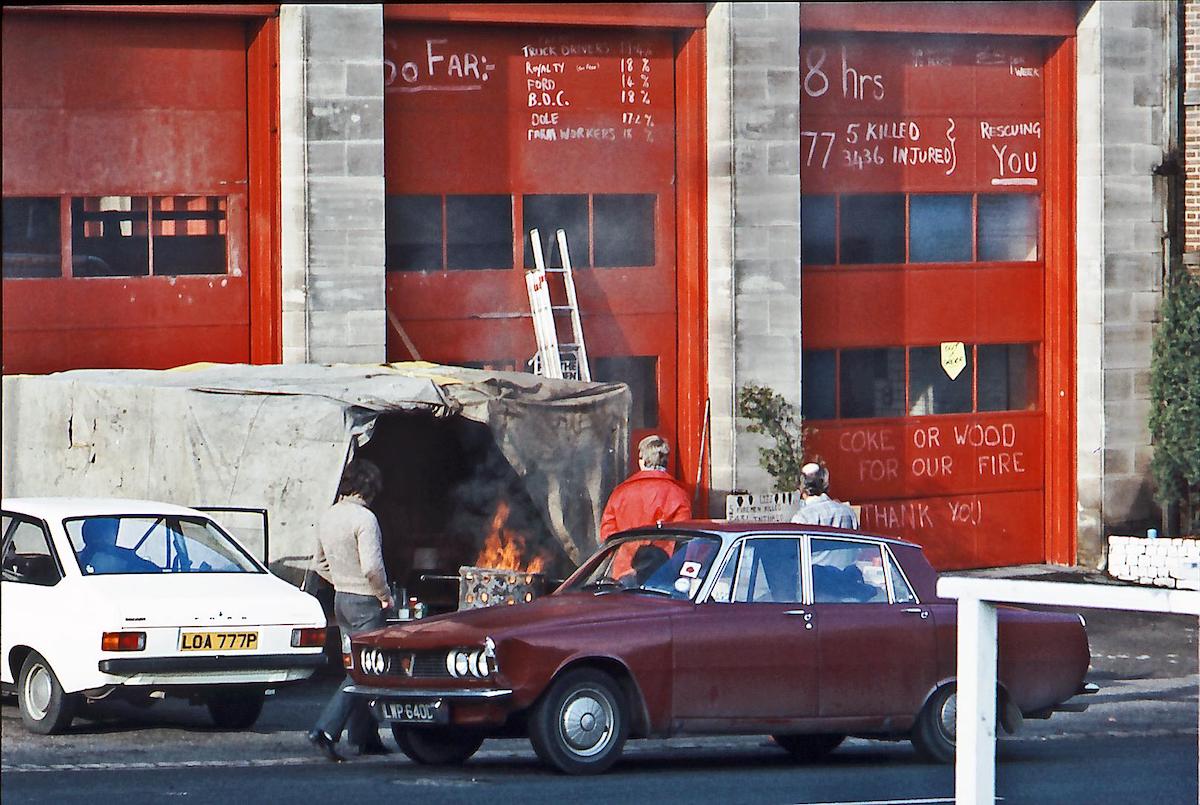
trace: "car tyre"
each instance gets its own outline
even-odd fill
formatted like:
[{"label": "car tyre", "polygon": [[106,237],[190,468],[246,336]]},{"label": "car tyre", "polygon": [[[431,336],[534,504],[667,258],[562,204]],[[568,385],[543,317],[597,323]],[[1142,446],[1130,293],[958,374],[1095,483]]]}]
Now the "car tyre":
[{"label": "car tyre", "polygon": [[400,724],[392,724],[391,728],[393,736],[402,752],[414,762],[425,765],[457,765],[463,763],[475,754],[484,740],[482,736],[468,732],[443,728],[431,728],[411,727]]},{"label": "car tyre", "polygon": [[530,741],[539,758],[561,772],[574,775],[595,774],[606,771],[619,758],[628,733],[628,709],[622,689],[610,675],[595,669],[579,669],[565,674],[555,681],[532,709],[529,722]]},{"label": "car tyre", "polygon": [[243,730],[252,727],[260,717],[266,695],[261,691],[226,694],[209,699],[206,703],[213,722],[219,728],[227,730]]},{"label": "car tyre", "polygon": [[836,749],[844,741],[846,736],[837,734],[804,734],[802,735],[776,735],[772,736],[775,743],[792,755],[795,760],[805,762],[815,761],[823,758]]},{"label": "car tyre", "polygon": [[928,761],[945,764],[953,763],[955,758],[956,732],[955,720],[956,714],[956,684],[950,683],[936,690],[926,703],[918,716],[911,735],[911,741],[918,754]]},{"label": "car tyre", "polygon": [[38,652],[30,652],[23,662],[18,679],[18,702],[22,721],[31,732],[44,735],[61,733],[70,725],[80,701],[79,695],[66,693],[48,662]]}]

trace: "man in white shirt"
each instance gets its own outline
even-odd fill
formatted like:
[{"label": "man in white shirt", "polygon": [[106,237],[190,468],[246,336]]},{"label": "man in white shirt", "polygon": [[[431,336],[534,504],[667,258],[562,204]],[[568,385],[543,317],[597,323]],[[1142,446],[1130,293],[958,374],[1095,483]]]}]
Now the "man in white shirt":
[{"label": "man in white shirt", "polygon": [[803,504],[792,518],[792,522],[797,523],[824,525],[853,529],[859,529],[859,521],[853,509],[845,503],[829,497],[827,493],[829,485],[829,474],[827,469],[819,464],[810,462],[801,468],[802,478],[800,492]]},{"label": "man in white shirt", "polygon": [[[385,625],[385,610],[393,607],[382,557],[382,536],[378,521],[368,506],[382,488],[382,475],[376,465],[364,459],[356,459],[347,466],[340,482],[337,501],[323,515],[318,526],[318,542],[313,558],[313,569],[335,588],[334,611],[337,623],[343,634],[352,636]],[[378,727],[364,699],[345,693],[340,685],[323,710],[316,725],[306,736],[326,757],[335,762],[343,761],[335,746],[345,728],[348,742],[360,754],[379,754],[387,751],[379,737]],[[348,676],[342,686],[352,683]]]}]

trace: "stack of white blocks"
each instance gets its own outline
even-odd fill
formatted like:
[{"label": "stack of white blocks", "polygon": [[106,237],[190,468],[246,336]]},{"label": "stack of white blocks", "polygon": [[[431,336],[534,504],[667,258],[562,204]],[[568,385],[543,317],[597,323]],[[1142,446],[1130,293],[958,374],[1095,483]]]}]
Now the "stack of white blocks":
[{"label": "stack of white blocks", "polygon": [[1108,572],[1111,577],[1146,585],[1180,589],[1200,590],[1200,538],[1149,538],[1125,536],[1109,536],[1108,541]]}]

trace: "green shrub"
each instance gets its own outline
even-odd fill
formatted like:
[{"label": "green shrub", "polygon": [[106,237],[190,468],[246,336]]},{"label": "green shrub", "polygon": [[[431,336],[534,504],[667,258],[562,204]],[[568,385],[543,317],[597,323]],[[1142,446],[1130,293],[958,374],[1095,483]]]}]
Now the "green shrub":
[{"label": "green shrub", "polygon": [[772,476],[779,491],[794,491],[799,488],[801,475],[800,471],[804,463],[804,439],[807,429],[803,427],[795,408],[781,395],[767,387],[749,384],[742,387],[738,392],[737,405],[738,415],[751,420],[748,432],[765,434],[773,439],[773,446],[759,448],[760,463],[765,471]]},{"label": "green shrub", "polygon": [[1156,496],[1163,505],[1179,503],[1184,531],[1200,532],[1200,279],[1187,271],[1175,271],[1166,291],[1161,310],[1161,321],[1155,334],[1151,370],[1151,409],[1149,425],[1154,441],[1152,467],[1157,489]]}]

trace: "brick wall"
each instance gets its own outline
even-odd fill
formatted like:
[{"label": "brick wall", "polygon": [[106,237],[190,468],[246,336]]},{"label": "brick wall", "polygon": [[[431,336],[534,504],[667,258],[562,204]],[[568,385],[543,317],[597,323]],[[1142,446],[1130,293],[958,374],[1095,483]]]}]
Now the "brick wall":
[{"label": "brick wall", "polygon": [[1194,265],[1200,261],[1200,0],[1186,0],[1184,8],[1184,58],[1183,79],[1185,83],[1184,113],[1185,117],[1185,137],[1184,150],[1186,174],[1185,199],[1185,252],[1192,253],[1189,262]]},{"label": "brick wall", "polygon": [[381,5],[288,5],[281,8],[281,128],[283,287],[283,358],[285,363],[382,362],[386,356],[386,316],[384,300],[383,23]]}]

